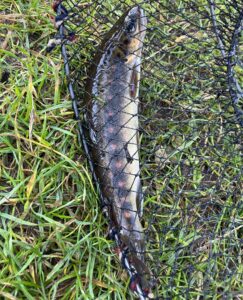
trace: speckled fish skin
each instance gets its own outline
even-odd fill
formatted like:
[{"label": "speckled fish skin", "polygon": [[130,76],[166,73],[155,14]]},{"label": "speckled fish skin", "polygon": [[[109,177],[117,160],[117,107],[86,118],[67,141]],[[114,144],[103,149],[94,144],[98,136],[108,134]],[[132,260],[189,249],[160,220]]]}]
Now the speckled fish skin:
[{"label": "speckled fish skin", "polygon": [[[124,247],[129,249],[129,259],[138,272],[148,272],[144,262],[144,253],[145,249],[143,229],[139,218],[142,208],[142,195],[141,190],[138,145],[138,97],[140,74],[141,56],[147,21],[143,10],[139,7],[134,7],[122,16],[105,37],[97,52],[90,70],[86,89],[88,101],[87,119],[89,126],[90,148],[101,190],[108,204],[108,212],[114,226],[120,230],[120,236]],[[144,281],[143,286],[148,284]]]}]

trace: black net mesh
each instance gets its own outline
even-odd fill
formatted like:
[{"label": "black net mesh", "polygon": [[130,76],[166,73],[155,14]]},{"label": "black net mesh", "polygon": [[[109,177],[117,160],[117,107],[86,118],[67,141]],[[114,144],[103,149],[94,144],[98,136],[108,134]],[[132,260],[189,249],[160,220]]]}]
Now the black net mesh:
[{"label": "black net mesh", "polygon": [[242,295],[242,258],[241,254],[242,232],[241,131],[243,123],[242,108],[242,46],[243,6],[241,0],[193,1],[91,1],[67,1],[56,2],[58,33],[56,37],[61,44],[68,84],[76,117],[79,121],[79,132],[101,200],[101,204],[110,223],[111,238],[116,240],[121,261],[131,277],[130,288],[142,299],[152,298],[152,294],[159,299],[239,299]]}]

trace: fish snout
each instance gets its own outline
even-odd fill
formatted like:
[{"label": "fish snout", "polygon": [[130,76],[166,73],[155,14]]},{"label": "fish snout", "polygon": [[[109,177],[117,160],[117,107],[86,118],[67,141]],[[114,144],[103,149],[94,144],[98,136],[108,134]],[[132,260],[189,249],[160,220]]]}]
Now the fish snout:
[{"label": "fish snout", "polygon": [[147,18],[146,18],[144,10],[140,7],[139,6],[135,6],[130,10],[126,19],[126,32],[134,34],[139,34],[137,33],[145,32],[147,23]]}]

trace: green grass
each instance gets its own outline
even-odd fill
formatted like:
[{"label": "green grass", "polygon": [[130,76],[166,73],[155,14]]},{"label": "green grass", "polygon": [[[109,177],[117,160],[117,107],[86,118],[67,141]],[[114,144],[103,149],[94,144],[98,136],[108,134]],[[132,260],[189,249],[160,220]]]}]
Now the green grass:
[{"label": "green grass", "polygon": [[[58,49],[49,55],[44,52],[48,39],[55,31],[49,17],[55,15],[46,1],[18,1],[2,0],[0,6],[0,51],[1,75],[7,70],[10,74],[9,82],[0,84],[0,299],[118,299],[134,299],[128,288],[128,278],[113,250],[114,243],[106,239],[108,222],[100,212],[98,198],[92,182],[84,154],[78,142],[76,126],[67,89],[61,56]],[[144,223],[147,230],[149,264],[158,282],[159,295],[164,299],[239,299],[242,295],[242,262],[240,244],[242,233],[241,172],[240,141],[235,141],[240,127],[234,124],[228,94],[223,94],[218,101],[217,94],[223,84],[223,79],[214,82],[214,55],[220,55],[208,34],[154,3],[145,7],[151,12],[149,27],[156,29],[147,36],[144,54],[143,75],[141,85],[141,105],[144,116],[149,122],[140,121],[145,131],[140,137],[142,146],[141,152],[143,185],[146,193],[144,215]],[[87,27],[87,31],[81,31],[78,43],[69,47],[74,48],[88,39],[88,43],[72,61],[72,68],[79,66],[78,81],[75,90],[81,93],[85,73],[93,48],[92,40],[98,41],[88,33],[93,29]],[[108,15],[109,22],[102,26],[93,22],[94,10],[90,9],[86,22],[92,25],[102,33],[114,22],[112,15]],[[186,16],[198,25],[208,26],[208,20],[199,20],[193,11],[188,11]],[[112,10],[118,1],[107,1],[105,8]],[[116,11],[119,16],[125,8],[121,3]],[[198,42],[185,36],[185,32],[190,33]],[[179,7],[183,7],[183,1],[175,1]],[[224,74],[225,68],[219,68],[219,75]],[[161,20],[162,27],[158,27],[157,19]],[[160,113],[155,113],[154,108],[160,108]],[[158,40],[162,45],[157,50]],[[208,1],[199,0],[202,5]]]},{"label": "green grass", "polygon": [[111,242],[106,239],[107,225],[99,210],[97,197],[92,185],[85,158],[77,140],[76,126],[66,88],[63,82],[62,61],[60,56],[45,55],[44,50],[48,39],[55,30],[49,18],[54,14],[49,3],[37,1],[2,1],[0,7],[9,17],[0,22],[1,30],[0,40],[3,44],[7,31],[11,32],[6,48],[0,50],[2,70],[10,70],[10,82],[1,85],[0,150],[0,194],[0,298],[9,299],[94,299],[95,295],[100,295],[99,299],[109,299],[115,293],[114,299],[125,299],[127,279],[122,269],[118,267],[117,260],[112,251]]}]

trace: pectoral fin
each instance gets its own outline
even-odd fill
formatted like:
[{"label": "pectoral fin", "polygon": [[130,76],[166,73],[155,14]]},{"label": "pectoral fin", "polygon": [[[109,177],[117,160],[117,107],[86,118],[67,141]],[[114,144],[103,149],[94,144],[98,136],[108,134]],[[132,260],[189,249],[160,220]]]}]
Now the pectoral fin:
[{"label": "pectoral fin", "polygon": [[137,205],[138,214],[139,218],[142,217],[143,213],[143,207],[144,197],[142,189],[141,180],[139,179],[137,191],[136,203]]},{"label": "pectoral fin", "polygon": [[128,144],[125,144],[124,147],[125,155],[128,163],[132,163],[133,159],[133,158],[130,153],[128,149]]},{"label": "pectoral fin", "polygon": [[139,78],[138,73],[135,67],[132,72],[132,73],[130,81],[130,95],[132,98],[136,98],[138,93],[138,82]]}]

